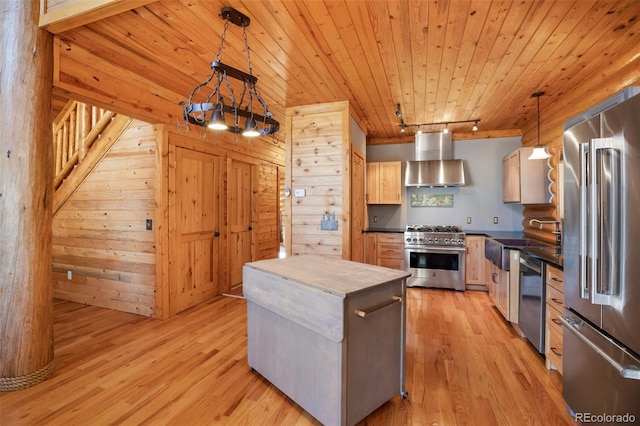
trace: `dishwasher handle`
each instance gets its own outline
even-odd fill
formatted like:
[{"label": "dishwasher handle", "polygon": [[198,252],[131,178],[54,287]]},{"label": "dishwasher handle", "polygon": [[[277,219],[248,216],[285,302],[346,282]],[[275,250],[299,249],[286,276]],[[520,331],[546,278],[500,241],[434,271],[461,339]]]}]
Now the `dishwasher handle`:
[{"label": "dishwasher handle", "polygon": [[527,256],[520,254],[520,264],[540,274],[542,273],[542,262],[531,258]]}]

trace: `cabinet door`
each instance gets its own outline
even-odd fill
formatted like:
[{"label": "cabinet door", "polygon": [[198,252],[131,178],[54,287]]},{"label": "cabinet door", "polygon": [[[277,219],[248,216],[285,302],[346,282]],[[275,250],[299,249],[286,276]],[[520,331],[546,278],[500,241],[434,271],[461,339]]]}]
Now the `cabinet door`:
[{"label": "cabinet door", "polygon": [[482,236],[466,236],[466,262],[465,266],[466,282],[468,284],[486,285],[485,276],[485,269],[484,244],[485,238]]},{"label": "cabinet door", "polygon": [[501,312],[505,319],[510,320],[509,313],[509,271],[504,271],[496,267],[499,278],[498,283],[496,300],[497,302],[497,309]]},{"label": "cabinet door", "polygon": [[364,263],[375,265],[377,264],[376,233],[367,232],[364,236]]},{"label": "cabinet door", "polygon": [[380,170],[379,163],[375,162],[376,163],[367,163],[366,166],[367,177],[366,178],[367,183],[366,194],[366,204],[379,204],[379,180]]},{"label": "cabinet door", "polygon": [[502,169],[503,167],[503,202],[520,202],[520,152],[517,151],[503,158]]},{"label": "cabinet door", "polygon": [[402,185],[401,180],[401,162],[383,162],[379,164],[379,198],[378,202],[381,204],[401,204],[401,189]]}]

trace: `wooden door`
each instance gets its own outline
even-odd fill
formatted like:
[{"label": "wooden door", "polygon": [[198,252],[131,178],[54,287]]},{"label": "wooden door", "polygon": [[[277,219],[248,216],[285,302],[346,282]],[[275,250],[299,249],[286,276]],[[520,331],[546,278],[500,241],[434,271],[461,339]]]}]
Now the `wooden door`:
[{"label": "wooden door", "polygon": [[242,284],[242,268],[244,264],[253,260],[252,252],[254,215],[253,209],[254,205],[253,198],[253,164],[232,160],[228,176],[228,183],[229,213],[228,217],[229,229],[229,264],[230,288]]},{"label": "wooden door", "polygon": [[175,166],[170,176],[169,188],[170,218],[170,269],[171,273],[170,294],[170,314],[172,315],[220,294],[219,271],[219,237],[220,173],[220,160],[218,156],[203,153],[181,148],[170,149],[170,163]]},{"label": "wooden door", "polygon": [[366,207],[365,200],[365,164],[364,157],[361,152],[354,148],[352,149],[351,168],[352,172],[351,179],[351,209],[352,213],[351,230],[351,260],[359,262],[364,262],[364,236],[363,231],[365,227],[365,211]]}]

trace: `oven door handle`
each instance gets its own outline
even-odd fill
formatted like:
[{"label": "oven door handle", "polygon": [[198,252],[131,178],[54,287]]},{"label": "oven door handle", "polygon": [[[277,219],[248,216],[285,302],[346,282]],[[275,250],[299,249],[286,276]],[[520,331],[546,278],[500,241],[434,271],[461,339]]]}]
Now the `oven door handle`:
[{"label": "oven door handle", "polygon": [[466,251],[466,247],[459,247],[437,246],[405,246],[405,250],[420,253],[429,253],[440,252],[445,251],[460,252],[464,253]]}]

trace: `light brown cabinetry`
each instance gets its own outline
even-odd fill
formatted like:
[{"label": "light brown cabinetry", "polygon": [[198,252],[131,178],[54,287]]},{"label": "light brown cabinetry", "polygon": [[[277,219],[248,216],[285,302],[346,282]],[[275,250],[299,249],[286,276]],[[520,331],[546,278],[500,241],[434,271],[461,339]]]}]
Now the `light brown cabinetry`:
[{"label": "light brown cabinetry", "polygon": [[551,195],[549,188],[550,181],[548,177],[549,167],[546,160],[527,160],[533,149],[532,147],[522,147],[504,157],[502,163],[502,173],[503,181],[502,185],[503,203],[542,204],[550,202]]},{"label": "light brown cabinetry", "polygon": [[547,265],[546,272],[546,326],[545,345],[546,365],[548,369],[556,368],[561,375],[562,373],[563,328],[559,318],[562,314],[564,303],[563,271],[551,265]]},{"label": "light brown cabinetry", "polygon": [[487,260],[485,266],[487,269],[487,284],[490,298],[496,307],[498,309],[505,319],[509,320],[509,271],[504,271],[492,263]]},{"label": "light brown cabinetry", "polygon": [[481,285],[486,285],[485,266],[484,248],[485,236],[471,236],[467,235],[466,239],[465,274],[466,284]]},{"label": "light brown cabinetry", "polygon": [[402,233],[374,233],[366,233],[365,238],[365,263],[401,270],[405,270],[404,257],[404,242]]},{"label": "light brown cabinetry", "polygon": [[367,164],[367,204],[401,204],[401,191],[402,187],[401,176],[401,162],[372,162]]}]

